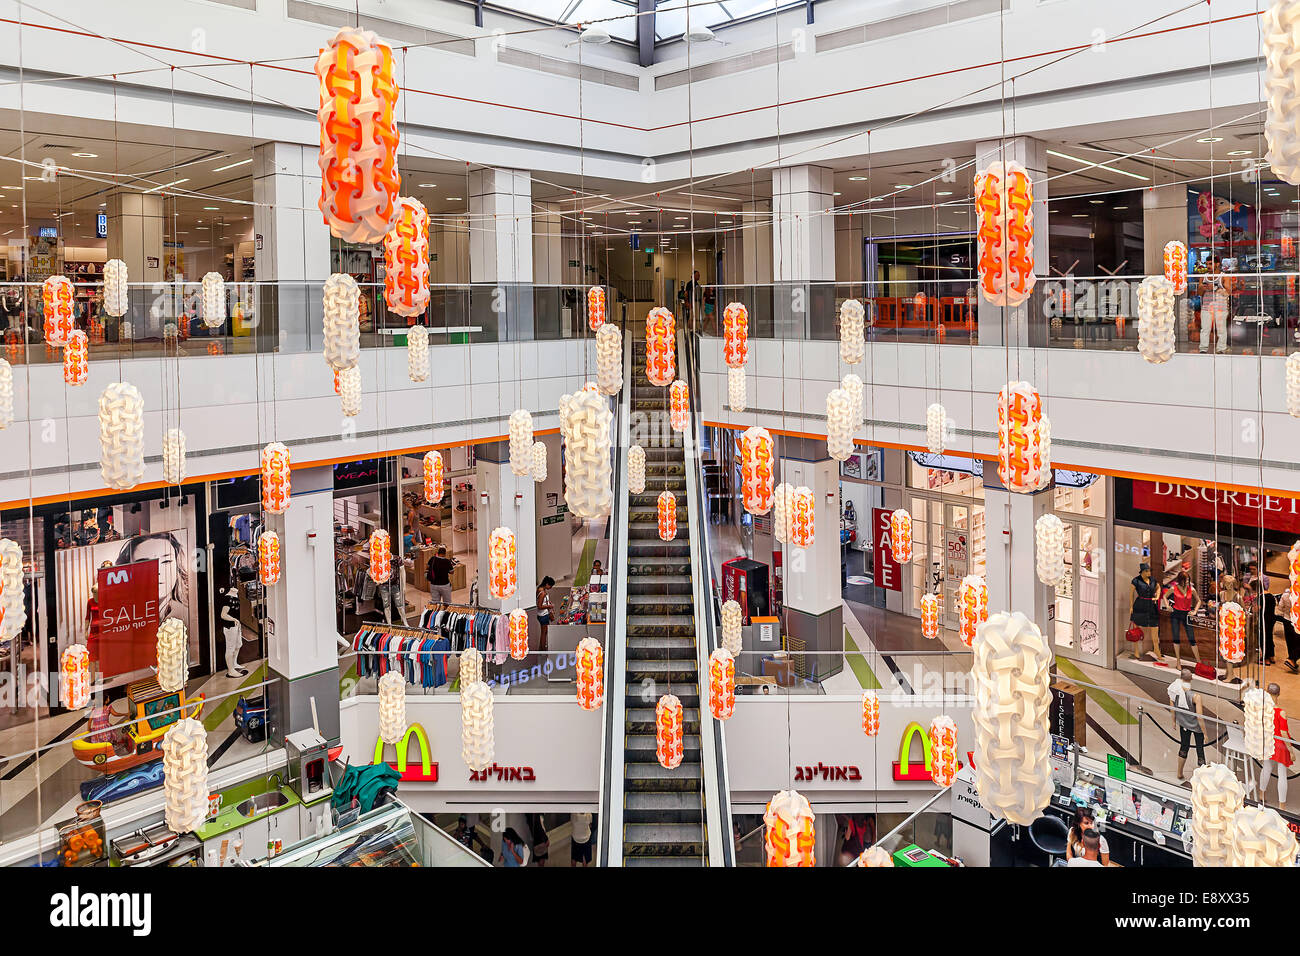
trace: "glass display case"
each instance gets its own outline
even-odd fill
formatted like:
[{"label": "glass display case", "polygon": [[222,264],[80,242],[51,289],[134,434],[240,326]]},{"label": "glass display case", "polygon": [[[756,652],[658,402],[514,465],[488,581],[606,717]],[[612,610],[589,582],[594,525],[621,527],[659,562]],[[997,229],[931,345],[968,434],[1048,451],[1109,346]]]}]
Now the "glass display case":
[{"label": "glass display case", "polygon": [[466,867],[490,865],[401,802],[395,800],[351,820],[346,813],[341,819],[343,823],[330,833],[302,841],[255,865],[275,867]]}]

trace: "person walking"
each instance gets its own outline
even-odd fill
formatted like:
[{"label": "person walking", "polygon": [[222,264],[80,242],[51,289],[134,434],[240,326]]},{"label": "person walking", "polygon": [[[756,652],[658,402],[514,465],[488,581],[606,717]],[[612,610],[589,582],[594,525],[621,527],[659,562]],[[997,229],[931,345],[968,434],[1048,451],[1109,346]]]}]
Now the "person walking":
[{"label": "person walking", "polygon": [[1140,565],[1139,574],[1131,580],[1131,621],[1142,630],[1144,638],[1134,653],[1135,658],[1143,657],[1143,648],[1147,640],[1151,641],[1152,649],[1151,653],[1156,663],[1165,664],[1160,650],[1159,635],[1159,614],[1157,604],[1159,586],[1152,576],[1150,564],[1144,562]]},{"label": "person walking", "polygon": [[1177,775],[1179,780],[1185,780],[1184,767],[1193,738],[1197,752],[1198,766],[1205,764],[1204,746],[1205,738],[1201,720],[1204,714],[1202,702],[1199,695],[1192,689],[1191,683],[1194,672],[1192,667],[1182,666],[1179,677],[1167,687],[1167,695],[1174,708],[1175,723],[1179,732],[1179,745]]},{"label": "person walking", "polygon": [[448,604],[452,603],[452,588],[450,578],[455,563],[447,556],[447,548],[443,545],[439,545],[434,556],[427,563],[426,574],[430,587],[431,600],[437,603]]},{"label": "person walking", "polygon": [[548,575],[543,577],[537,589],[536,596],[537,617],[540,627],[539,650],[545,652],[547,648],[547,642],[553,607],[550,593],[555,584],[554,579]]}]

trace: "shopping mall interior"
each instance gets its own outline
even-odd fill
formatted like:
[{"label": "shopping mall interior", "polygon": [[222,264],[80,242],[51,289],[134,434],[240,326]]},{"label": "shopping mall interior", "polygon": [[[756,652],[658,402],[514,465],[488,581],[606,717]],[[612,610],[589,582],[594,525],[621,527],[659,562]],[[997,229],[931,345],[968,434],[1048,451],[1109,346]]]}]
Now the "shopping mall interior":
[{"label": "shopping mall interior", "polygon": [[1300,679],[1300,0],[172,0],[0,0],[0,865],[8,867],[689,867],[1189,868],[1289,866],[1297,863]]}]

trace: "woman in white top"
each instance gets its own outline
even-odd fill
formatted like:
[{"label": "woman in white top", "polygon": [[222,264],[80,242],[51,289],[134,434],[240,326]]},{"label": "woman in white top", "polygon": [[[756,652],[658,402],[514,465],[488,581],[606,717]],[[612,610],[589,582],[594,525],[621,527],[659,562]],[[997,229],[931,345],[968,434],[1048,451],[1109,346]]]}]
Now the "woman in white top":
[{"label": "woman in white top", "polygon": [[1200,352],[1206,353],[1209,347],[1212,324],[1215,328],[1217,333],[1216,353],[1224,353],[1228,352],[1228,295],[1224,276],[1219,271],[1221,259],[1217,256],[1212,256],[1207,262],[1207,272],[1200,280],[1201,301]]}]

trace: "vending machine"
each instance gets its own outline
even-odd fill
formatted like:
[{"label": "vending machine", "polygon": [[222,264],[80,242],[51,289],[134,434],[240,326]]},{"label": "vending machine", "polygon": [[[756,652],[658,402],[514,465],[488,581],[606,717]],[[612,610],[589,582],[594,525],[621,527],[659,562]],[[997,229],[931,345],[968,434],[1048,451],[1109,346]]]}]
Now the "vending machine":
[{"label": "vending machine", "polygon": [[740,605],[742,613],[742,625],[749,625],[753,616],[764,617],[770,615],[769,578],[769,568],[765,565],[744,557],[737,557],[722,564],[722,601],[734,600]]}]

